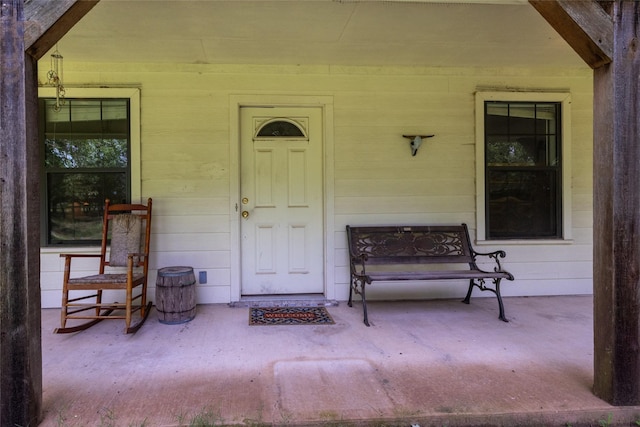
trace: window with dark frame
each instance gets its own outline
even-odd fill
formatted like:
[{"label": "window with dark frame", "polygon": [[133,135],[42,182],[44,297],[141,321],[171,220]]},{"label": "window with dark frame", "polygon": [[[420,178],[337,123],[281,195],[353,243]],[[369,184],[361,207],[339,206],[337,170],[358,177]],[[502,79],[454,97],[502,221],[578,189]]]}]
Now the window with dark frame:
[{"label": "window with dark frame", "polygon": [[561,102],[515,102],[485,101],[485,198],[486,239],[553,239],[562,237],[562,207]]},{"label": "window with dark frame", "polygon": [[116,203],[129,202],[131,198],[130,177],[130,99],[65,99],[65,103],[56,109],[56,100],[44,98],[39,100],[40,116],[40,137],[43,156],[43,192],[43,245],[80,244],[97,244],[101,240],[103,205],[106,198]]}]

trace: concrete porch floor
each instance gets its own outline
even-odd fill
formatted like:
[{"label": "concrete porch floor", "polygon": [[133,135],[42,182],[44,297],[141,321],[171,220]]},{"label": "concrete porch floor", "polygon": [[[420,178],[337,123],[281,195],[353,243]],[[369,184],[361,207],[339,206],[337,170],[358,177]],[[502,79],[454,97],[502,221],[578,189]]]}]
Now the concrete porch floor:
[{"label": "concrete porch floor", "polygon": [[507,324],[498,320],[496,298],[474,298],[469,306],[454,300],[369,303],[370,328],[363,325],[361,302],[327,307],[336,324],[319,326],[248,326],[248,308],[216,304],[198,306],[196,318],[186,324],[170,325],[158,323],[155,310],[137,334],[123,335],[124,321],[105,321],[79,334],[53,335],[52,330],[59,325],[59,309],[42,310],[43,396],[44,426],[155,426],[202,425],[435,426],[584,426],[635,425],[640,418],[640,407],[614,407],[592,395],[593,369],[592,296],[561,297],[505,297]]}]

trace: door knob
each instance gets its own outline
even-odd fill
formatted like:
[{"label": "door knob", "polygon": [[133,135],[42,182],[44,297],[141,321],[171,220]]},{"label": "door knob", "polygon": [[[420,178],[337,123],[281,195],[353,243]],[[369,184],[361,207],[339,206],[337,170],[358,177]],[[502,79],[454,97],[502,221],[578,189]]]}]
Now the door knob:
[{"label": "door knob", "polygon": [[242,217],[246,219],[247,218],[249,217],[249,212],[245,210],[246,211],[242,211],[241,216],[242,214]]}]

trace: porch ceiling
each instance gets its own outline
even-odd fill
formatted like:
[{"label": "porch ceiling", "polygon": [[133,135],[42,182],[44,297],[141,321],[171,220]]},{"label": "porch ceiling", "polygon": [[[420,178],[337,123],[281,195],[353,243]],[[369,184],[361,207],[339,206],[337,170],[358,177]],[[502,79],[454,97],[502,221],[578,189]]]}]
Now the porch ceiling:
[{"label": "porch ceiling", "polygon": [[534,9],[524,0],[489,1],[485,0],[447,1],[269,1],[165,0],[101,0],[59,43],[58,47],[66,61],[167,63],[340,65],[492,67],[513,66],[518,67],[537,66],[586,67],[583,61]]}]

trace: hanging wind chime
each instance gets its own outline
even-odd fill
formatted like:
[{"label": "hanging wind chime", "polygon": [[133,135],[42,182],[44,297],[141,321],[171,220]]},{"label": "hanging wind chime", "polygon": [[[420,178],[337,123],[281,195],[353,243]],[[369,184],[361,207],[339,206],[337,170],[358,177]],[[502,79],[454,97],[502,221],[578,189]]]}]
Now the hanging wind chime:
[{"label": "hanging wind chime", "polygon": [[65,89],[63,83],[63,56],[59,52],[56,44],[56,49],[51,56],[51,69],[47,72],[48,84],[56,88],[56,103],[54,107],[54,111],[58,112],[65,103]]}]

